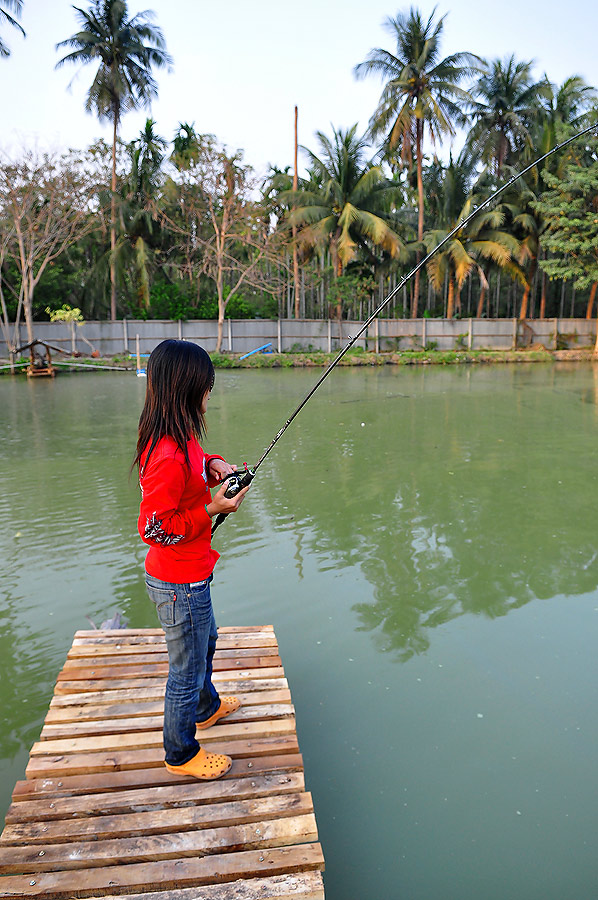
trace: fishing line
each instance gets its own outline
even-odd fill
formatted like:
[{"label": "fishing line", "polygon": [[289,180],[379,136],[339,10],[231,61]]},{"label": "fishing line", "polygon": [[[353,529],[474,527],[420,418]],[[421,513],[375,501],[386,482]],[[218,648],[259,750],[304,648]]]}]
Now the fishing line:
[{"label": "fishing line", "polygon": [[[402,289],[411,279],[418,272],[461,230],[467,226],[478,214],[487,208],[506,190],[535,167],[555,153],[598,128],[598,122],[596,122],[557,145],[516,174],[481,203],[466,217],[460,220],[455,226],[428,254],[424,256],[386,297],[340,351],[282,426],[253,467],[237,471],[229,477],[229,486],[224,495],[230,499],[251,483],[257,471],[276,444],[316,391],[354,344],[384,308]],[[227,516],[221,513],[217,517],[212,528],[212,534]]]}]

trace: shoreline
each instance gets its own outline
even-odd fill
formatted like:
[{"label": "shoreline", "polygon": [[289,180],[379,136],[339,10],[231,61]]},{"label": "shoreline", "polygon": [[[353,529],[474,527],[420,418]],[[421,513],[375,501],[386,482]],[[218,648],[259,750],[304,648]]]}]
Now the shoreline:
[{"label": "shoreline", "polygon": [[[337,364],[344,367],[426,365],[472,365],[572,362],[598,362],[598,357],[591,348],[570,350],[549,350],[543,348],[537,349],[502,351],[480,350],[471,351],[465,350],[412,350],[377,353],[352,348]],[[240,360],[242,354],[210,353],[215,369],[325,368],[334,360],[340,351],[330,354],[322,351],[291,353],[259,353]],[[75,359],[69,358],[68,362],[54,358],[55,369],[62,372],[70,370],[81,372],[86,369],[136,371],[135,361],[129,357],[120,356],[101,358],[82,356]],[[11,375],[7,360],[0,359],[0,375]],[[26,365],[19,365],[16,374],[26,372]]]}]

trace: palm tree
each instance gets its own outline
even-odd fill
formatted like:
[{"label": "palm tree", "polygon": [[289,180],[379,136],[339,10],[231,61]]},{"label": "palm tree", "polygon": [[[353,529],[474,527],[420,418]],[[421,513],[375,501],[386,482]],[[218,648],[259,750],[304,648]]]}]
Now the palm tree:
[{"label": "palm tree", "polygon": [[505,165],[515,165],[520,155],[530,154],[533,145],[532,128],[539,116],[541,99],[546,95],[547,84],[545,80],[534,82],[532,74],[532,62],[518,62],[513,55],[504,60],[496,59],[486,64],[486,68],[472,89],[473,100],[468,110],[474,121],[466,139],[466,145],[473,161],[490,165],[499,179]]},{"label": "palm tree", "polygon": [[[5,22],[21,31],[24,37],[25,33],[23,28],[9,12],[9,11],[18,17],[22,11],[23,0],[3,0],[0,3],[0,24]],[[5,58],[10,56],[10,50],[0,37],[0,56]]]},{"label": "palm tree", "polygon": [[[81,30],[68,39],[58,44],[57,48],[74,48],[57,63],[57,68],[67,63],[100,63],[88,93],[85,107],[88,112],[95,110],[100,121],[111,121],[113,128],[112,157],[111,254],[113,258],[116,245],[116,150],[119,122],[125,112],[145,106],[157,95],[157,86],[152,74],[152,68],[168,66],[172,60],[165,50],[165,42],[161,29],[152,24],[153,13],[146,11],[129,18],[126,0],[95,0],[87,11],[74,7]],[[111,319],[116,319],[116,280],[115,259],[111,258]]]},{"label": "palm tree", "polygon": [[[488,284],[484,268],[489,263],[507,270],[513,276],[523,281],[523,273],[513,258],[521,251],[518,240],[503,228],[507,214],[503,204],[493,209],[481,212],[466,226],[459,229],[427,265],[428,275],[435,290],[441,290],[446,278],[448,283],[447,318],[452,318],[455,312],[460,313],[460,292],[465,280],[474,270],[478,272],[481,288],[478,316],[483,303]],[[467,218],[476,206],[486,199],[488,186],[486,177],[482,177],[472,191],[468,191],[468,184],[472,174],[471,164],[465,152],[455,161],[451,158],[445,170],[436,205],[438,226],[424,233],[424,241],[428,253],[438,246],[459,223]]]},{"label": "palm tree", "polygon": [[588,85],[580,75],[574,75],[567,78],[560,86],[550,83],[546,75],[542,99],[542,105],[539,124],[541,129],[539,147],[542,153],[547,153],[556,146],[564,130],[568,133],[583,126],[588,112],[596,101],[597,97],[596,89]]},{"label": "palm tree", "polygon": [[149,274],[151,262],[159,240],[159,228],[152,202],[161,184],[161,169],[168,141],[156,134],[154,129],[155,121],[148,119],[138,139],[131,142],[128,148],[131,165],[129,176],[123,187],[123,195],[120,211],[122,234],[117,242],[115,255],[119,258],[121,270],[128,263],[132,265],[135,273],[137,300],[139,309],[150,306],[150,289]]},{"label": "palm tree", "polygon": [[371,255],[372,247],[385,251],[393,258],[404,254],[405,246],[396,231],[393,219],[393,202],[397,193],[397,186],[386,179],[380,166],[366,159],[365,151],[367,144],[365,138],[356,136],[357,124],[346,131],[333,129],[332,141],[321,132],[316,132],[322,151],[320,158],[306,148],[311,162],[311,178],[300,191],[282,191],[279,198],[282,203],[289,203],[294,207],[288,217],[288,225],[297,227],[297,240],[300,248],[305,252],[329,247],[336,277],[340,277],[347,265],[355,259],[360,248]]},{"label": "palm tree", "polygon": [[[478,72],[480,60],[471,53],[462,52],[440,59],[440,43],[445,16],[434,22],[434,12],[426,22],[418,9],[411,7],[409,13],[386,19],[384,25],[396,42],[396,53],[379,48],[372,49],[366,60],[355,67],[356,77],[363,77],[371,73],[380,74],[386,81],[377,108],[370,121],[370,132],[373,138],[384,137],[388,154],[393,154],[399,149],[404,163],[410,162],[415,147],[418,200],[418,242],[424,239],[423,145],[426,126],[433,143],[455,133],[455,125],[463,123],[463,106],[471,101],[470,95],[458,85],[464,78]],[[412,318],[418,315],[419,271],[415,276],[412,309]]]}]

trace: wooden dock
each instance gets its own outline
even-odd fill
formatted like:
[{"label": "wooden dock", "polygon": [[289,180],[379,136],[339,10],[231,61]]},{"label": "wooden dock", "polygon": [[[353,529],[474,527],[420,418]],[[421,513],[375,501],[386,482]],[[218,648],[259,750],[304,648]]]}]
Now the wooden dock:
[{"label": "wooden dock", "polygon": [[136,900],[263,900],[295,897],[301,900],[323,900],[322,860],[311,796],[305,789],[302,759],[298,747],[293,706],[272,626],[221,629],[214,661],[214,681],[220,693],[240,696],[242,708],[200,735],[202,746],[233,757],[232,771],[217,781],[203,782],[170,774],[163,765],[162,720],[167,657],[162,629],[77,632],[57,684],[39,741],[32,748],[25,778],[16,785],[0,842],[0,898],[102,898],[128,895]]}]

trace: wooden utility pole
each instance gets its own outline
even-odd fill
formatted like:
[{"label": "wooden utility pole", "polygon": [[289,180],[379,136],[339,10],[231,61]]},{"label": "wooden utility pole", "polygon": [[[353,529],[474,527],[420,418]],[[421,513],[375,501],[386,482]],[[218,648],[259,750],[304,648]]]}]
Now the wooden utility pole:
[{"label": "wooden utility pole", "polygon": [[[293,246],[293,261],[294,283],[294,300],[295,298],[294,311],[295,319],[300,318],[300,286],[299,273],[298,254],[296,240],[296,225],[292,227]],[[298,108],[295,104],[294,125],[294,164],[293,187],[294,191],[298,191]]]}]

